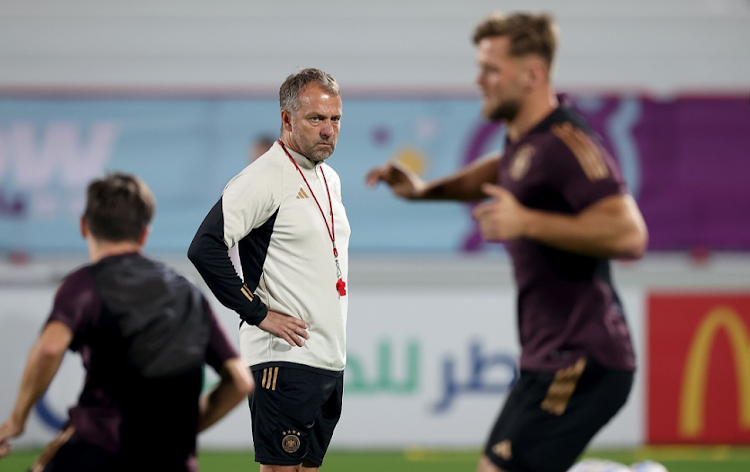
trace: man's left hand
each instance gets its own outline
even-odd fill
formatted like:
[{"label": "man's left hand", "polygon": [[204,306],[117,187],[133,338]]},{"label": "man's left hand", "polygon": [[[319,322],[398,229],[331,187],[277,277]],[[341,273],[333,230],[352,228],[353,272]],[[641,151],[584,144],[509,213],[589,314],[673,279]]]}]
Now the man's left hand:
[{"label": "man's left hand", "polygon": [[482,191],[495,199],[479,204],[473,211],[471,216],[478,222],[482,235],[486,240],[495,241],[505,241],[517,239],[524,236],[524,231],[528,209],[518,202],[511,192],[499,186],[491,184],[482,184]]}]

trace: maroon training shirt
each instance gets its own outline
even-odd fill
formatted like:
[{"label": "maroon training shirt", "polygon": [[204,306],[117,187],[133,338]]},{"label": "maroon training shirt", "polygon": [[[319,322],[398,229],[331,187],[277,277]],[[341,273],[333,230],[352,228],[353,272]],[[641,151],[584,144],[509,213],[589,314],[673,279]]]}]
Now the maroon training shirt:
[{"label": "maroon training shirt", "polygon": [[164,465],[186,464],[186,470],[195,469],[194,453],[198,411],[198,400],[202,387],[202,370],[205,362],[218,371],[224,362],[237,354],[201,293],[187,280],[163,264],[147,258],[137,252],[104,258],[95,264],[85,266],[68,275],[57,292],[48,321],[60,321],[70,327],[74,334],[70,349],[81,354],[86,372],[85,383],[78,402],[70,411],[70,420],[81,438],[130,460],[155,454],[164,460]]},{"label": "maroon training shirt", "polygon": [[[604,366],[614,369],[635,370],[635,359],[622,307],[611,281],[609,260],[581,255],[559,250],[529,239],[520,239],[507,243],[507,248],[512,258],[518,292],[517,304],[519,333],[522,350],[520,365],[523,370],[555,370],[572,364],[580,357],[591,356]],[[620,171],[611,156],[599,145],[582,118],[568,107],[559,107],[516,143],[508,142],[499,166],[499,182],[525,206],[535,209],[573,215],[606,197],[627,193]]]}]

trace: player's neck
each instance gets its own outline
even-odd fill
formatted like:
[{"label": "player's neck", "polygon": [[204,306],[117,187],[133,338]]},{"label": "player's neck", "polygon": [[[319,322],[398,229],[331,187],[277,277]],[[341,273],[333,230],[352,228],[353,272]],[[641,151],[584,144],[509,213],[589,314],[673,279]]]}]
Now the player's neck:
[{"label": "player's neck", "polygon": [[528,133],[532,129],[548,116],[553,110],[559,106],[557,98],[554,92],[549,88],[541,92],[534,95],[530,96],[525,104],[519,111],[515,119],[507,125],[508,132],[508,136],[511,142],[516,142]]},{"label": "player's neck", "polygon": [[318,163],[307,156],[301,152],[301,150],[297,148],[294,141],[291,136],[291,133],[283,132],[280,138],[284,146],[287,151],[292,151],[300,155],[306,159],[308,163],[315,167]]},{"label": "player's neck", "polygon": [[92,239],[88,240],[89,255],[92,263],[96,263],[107,257],[136,252],[140,251],[142,247],[140,244],[128,241],[122,242],[99,241]]},{"label": "player's neck", "polygon": [[292,137],[291,133],[284,130],[281,135],[280,139],[287,150],[292,151],[298,154],[303,155],[296,145]]}]

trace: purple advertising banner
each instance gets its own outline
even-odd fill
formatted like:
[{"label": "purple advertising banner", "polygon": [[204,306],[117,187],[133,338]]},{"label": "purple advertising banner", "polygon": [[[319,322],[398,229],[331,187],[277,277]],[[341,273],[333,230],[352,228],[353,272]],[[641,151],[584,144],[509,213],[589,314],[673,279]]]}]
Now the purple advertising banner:
[{"label": "purple advertising banner", "polygon": [[[655,100],[639,96],[589,97],[568,97],[603,139],[605,146],[617,159],[630,190],[637,199],[650,233],[649,250],[750,250],[750,104],[747,97],[686,97],[667,100]],[[499,125],[485,124],[476,129],[471,145],[466,152],[463,162],[470,162],[480,157],[483,144],[502,132]],[[476,251],[487,247],[476,230],[463,241],[464,251]]]},{"label": "purple advertising banner", "polygon": [[[716,250],[750,250],[750,118],[750,105],[747,97],[721,98],[683,98],[667,101],[658,101],[642,98],[630,99],[621,98],[605,100],[599,113],[588,111],[587,115],[600,134],[607,137],[607,145],[619,160],[626,176],[640,174],[629,182],[638,200],[650,233],[649,250],[671,250],[704,248]],[[633,122],[632,138],[617,135],[615,119]],[[640,173],[634,164],[640,163]],[[635,149],[629,149],[628,140]]]}]

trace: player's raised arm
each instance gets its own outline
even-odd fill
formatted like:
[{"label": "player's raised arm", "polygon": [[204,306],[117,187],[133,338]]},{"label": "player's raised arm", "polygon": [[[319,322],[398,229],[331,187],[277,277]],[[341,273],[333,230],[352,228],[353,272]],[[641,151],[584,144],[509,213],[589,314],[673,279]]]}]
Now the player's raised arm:
[{"label": "player's raised arm", "polygon": [[497,168],[500,158],[500,154],[494,154],[486,158],[473,163],[446,177],[427,183],[423,182],[417,175],[397,162],[389,162],[383,166],[372,169],[365,177],[366,184],[371,187],[383,182],[390,186],[394,194],[401,198],[412,200],[438,200],[477,201],[486,198],[480,187],[483,183],[497,183]]}]

